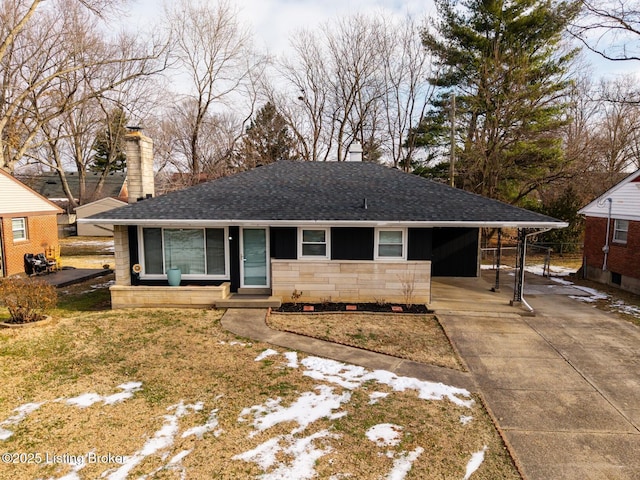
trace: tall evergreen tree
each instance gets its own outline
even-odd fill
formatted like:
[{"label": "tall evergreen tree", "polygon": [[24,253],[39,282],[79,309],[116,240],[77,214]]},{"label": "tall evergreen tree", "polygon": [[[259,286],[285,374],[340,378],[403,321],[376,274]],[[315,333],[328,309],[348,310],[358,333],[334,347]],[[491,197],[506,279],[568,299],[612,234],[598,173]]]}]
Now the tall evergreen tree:
[{"label": "tall evergreen tree", "polygon": [[456,185],[481,194],[515,203],[560,172],[564,164],[560,129],[567,120],[564,91],[570,86],[567,76],[575,51],[564,49],[562,35],[568,23],[579,12],[579,2],[572,0],[556,2],[542,0],[437,0],[439,19],[435,24],[435,31],[424,30],[423,43],[433,53],[443,73],[432,81],[439,89],[439,95],[433,106],[444,114],[433,118],[447,119],[451,94],[456,94],[456,116],[457,143]]},{"label": "tall evergreen tree", "polygon": [[286,121],[271,102],[268,102],[258,111],[255,118],[246,129],[246,134],[243,138],[240,147],[238,157],[239,168],[248,169],[282,160],[289,160],[294,157],[295,143],[290,133]]},{"label": "tall evergreen tree", "polygon": [[90,166],[90,170],[97,173],[123,171],[126,167],[126,155],[124,149],[124,137],[126,130],[127,117],[122,108],[115,108],[107,116],[105,128],[99,131],[94,142],[92,149],[95,152]]}]

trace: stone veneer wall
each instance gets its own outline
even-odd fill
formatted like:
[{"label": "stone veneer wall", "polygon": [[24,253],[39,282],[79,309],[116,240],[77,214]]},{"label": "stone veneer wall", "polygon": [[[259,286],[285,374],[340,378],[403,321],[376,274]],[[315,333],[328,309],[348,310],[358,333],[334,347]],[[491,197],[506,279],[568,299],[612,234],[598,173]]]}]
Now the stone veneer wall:
[{"label": "stone veneer wall", "polygon": [[226,282],[219,286],[182,286],[178,287],[166,286],[133,286],[115,285],[110,288],[112,309],[126,308],[151,307],[209,308],[214,307],[217,301],[228,297],[230,292],[230,283]]},{"label": "stone veneer wall", "polygon": [[125,286],[131,285],[131,270],[129,248],[128,226],[116,225],[114,227],[114,239],[115,261],[115,284]]},{"label": "stone veneer wall", "polygon": [[403,293],[403,282],[413,284],[414,291],[412,303],[427,304],[431,301],[430,289],[431,283],[431,261],[403,261],[399,262],[375,261],[329,261],[325,262],[293,260],[275,260],[271,261],[272,295],[281,297],[283,302],[290,302],[293,291],[303,292],[298,301],[305,302],[336,301],[343,302],[368,302],[383,301],[393,303],[405,303],[406,299]]}]

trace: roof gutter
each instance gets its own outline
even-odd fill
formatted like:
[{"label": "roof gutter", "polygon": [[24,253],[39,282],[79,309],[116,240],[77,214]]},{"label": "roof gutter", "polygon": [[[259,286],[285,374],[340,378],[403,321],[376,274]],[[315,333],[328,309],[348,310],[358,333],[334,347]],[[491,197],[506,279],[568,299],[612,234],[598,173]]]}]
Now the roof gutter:
[{"label": "roof gutter", "polygon": [[479,221],[371,221],[359,220],[255,220],[238,219],[220,220],[194,219],[112,219],[104,218],[98,219],[84,218],[77,220],[77,223],[119,225],[132,225],[166,227],[172,226],[189,227],[226,226],[230,225],[245,226],[321,226],[354,226],[395,227],[434,228],[442,227],[499,228],[534,228],[545,229],[564,228],[568,226],[567,222],[555,221],[545,222],[489,221],[485,222]]}]

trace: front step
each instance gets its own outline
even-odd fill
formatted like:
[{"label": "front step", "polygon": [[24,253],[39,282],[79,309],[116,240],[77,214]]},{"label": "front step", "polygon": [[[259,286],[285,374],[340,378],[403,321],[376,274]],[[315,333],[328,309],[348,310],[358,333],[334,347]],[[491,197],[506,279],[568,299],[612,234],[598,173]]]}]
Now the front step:
[{"label": "front step", "polygon": [[237,289],[237,294],[242,295],[250,295],[257,296],[255,295],[266,296],[270,296],[272,292],[271,288],[259,288],[245,287],[241,287]]},{"label": "front step", "polygon": [[267,295],[252,295],[233,293],[227,298],[218,300],[214,303],[217,308],[269,308],[267,307],[277,308],[281,306],[281,299],[278,297]]}]

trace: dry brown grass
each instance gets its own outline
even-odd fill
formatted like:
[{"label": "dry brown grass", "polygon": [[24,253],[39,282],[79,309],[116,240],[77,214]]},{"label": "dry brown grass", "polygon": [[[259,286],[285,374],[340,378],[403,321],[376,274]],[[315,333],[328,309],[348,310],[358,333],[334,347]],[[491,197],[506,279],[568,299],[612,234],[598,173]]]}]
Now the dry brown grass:
[{"label": "dry brown grass", "polygon": [[[281,354],[256,362],[254,358],[268,346],[239,339],[221,329],[219,320],[223,312],[199,310],[142,310],[59,313],[50,326],[0,332],[0,423],[15,413],[13,409],[28,402],[47,402],[16,426],[3,425],[15,433],[0,445],[2,452],[82,455],[92,451],[98,454],[133,455],[162,427],[174,404],[203,402],[203,409],[178,419],[179,431],[205,422],[211,410],[218,409],[220,436],[208,433],[201,439],[176,435],[173,445],[148,457],[132,470],[130,478],[152,473],[181,451],[191,452],[180,463],[188,478],[252,479],[264,472],[256,464],[232,459],[234,455],[250,450],[274,436],[290,434],[295,425],[289,422],[275,426],[251,438],[252,424],[237,421],[242,409],[279,397],[286,406],[323,383],[303,375],[303,368],[288,368]],[[375,479],[386,476],[394,462],[385,451],[410,451],[420,446],[425,450],[415,463],[407,479],[462,478],[471,455],[488,445],[485,461],[473,476],[474,480],[515,479],[519,477],[495,429],[479,402],[469,409],[444,400],[430,401],[419,399],[414,391],[396,392],[372,381],[352,391],[351,399],[341,407],[348,414],[336,420],[320,419],[295,436],[306,436],[325,428],[337,436],[317,442],[334,450],[315,461],[319,479],[338,473],[350,474],[352,479]],[[58,400],[90,392],[106,395],[117,392],[116,385],[132,381],[142,381],[142,389],[131,399],[115,405],[95,404],[85,409],[69,406]],[[70,472],[69,465],[0,464],[0,477],[13,479],[58,478]],[[394,423],[404,427],[403,443],[396,447],[379,448],[365,438],[365,430],[378,423]],[[101,478],[104,472],[119,465],[88,464],[76,474],[83,479]],[[181,478],[180,469],[160,470],[152,478]],[[375,405],[369,405],[369,393],[382,390],[390,394]],[[470,425],[461,425],[460,415],[474,416]],[[346,392],[340,386],[330,384],[336,393]]]},{"label": "dry brown grass", "polygon": [[358,313],[289,314],[288,314],[271,313],[267,322],[273,329],[303,334],[317,338],[391,355],[419,362],[462,370],[462,364],[458,360],[442,328],[434,315],[372,314]]}]

